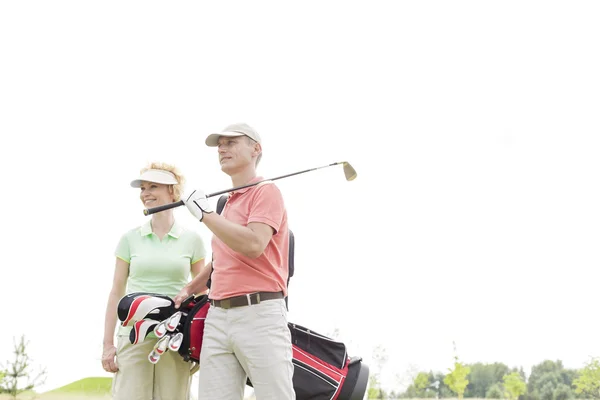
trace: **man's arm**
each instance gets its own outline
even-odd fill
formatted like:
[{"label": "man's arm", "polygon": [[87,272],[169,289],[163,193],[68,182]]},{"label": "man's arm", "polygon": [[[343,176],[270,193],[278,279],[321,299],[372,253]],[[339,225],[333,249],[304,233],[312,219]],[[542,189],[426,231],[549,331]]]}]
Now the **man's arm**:
[{"label": "man's arm", "polygon": [[272,227],[264,223],[252,222],[245,226],[230,221],[215,212],[204,215],[203,221],[210,230],[231,249],[244,255],[251,258],[257,258],[262,254],[272,237],[274,232]]},{"label": "man's arm", "polygon": [[175,304],[175,308],[179,308],[183,300],[194,294],[203,292],[209,289],[206,285],[212,270],[212,262],[208,262],[200,271],[187,285],[185,285],[175,297],[174,300]]},{"label": "man's arm", "polygon": [[246,226],[228,220],[221,215],[213,212],[205,195],[202,191],[196,190],[186,200],[186,206],[194,216],[204,223],[211,231],[231,249],[250,258],[257,258],[262,254],[272,237],[278,230],[283,216],[285,212],[280,191],[277,187],[271,184],[266,184],[254,189],[256,193],[252,203],[252,208]]}]

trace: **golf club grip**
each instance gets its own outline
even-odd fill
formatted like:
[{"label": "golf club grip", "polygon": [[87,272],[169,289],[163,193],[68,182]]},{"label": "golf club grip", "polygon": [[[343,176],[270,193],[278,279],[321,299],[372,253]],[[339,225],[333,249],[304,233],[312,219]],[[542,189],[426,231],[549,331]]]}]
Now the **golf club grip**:
[{"label": "golf club grip", "polygon": [[179,206],[183,206],[185,204],[182,199],[180,201],[163,205],[152,208],[151,208],[144,210],[144,214],[147,215],[153,214],[159,212],[169,209],[175,208]]}]

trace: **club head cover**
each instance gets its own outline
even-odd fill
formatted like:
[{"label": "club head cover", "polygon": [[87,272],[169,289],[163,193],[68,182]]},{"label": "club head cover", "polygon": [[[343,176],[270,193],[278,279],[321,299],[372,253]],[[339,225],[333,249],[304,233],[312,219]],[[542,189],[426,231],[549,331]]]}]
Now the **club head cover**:
[{"label": "club head cover", "polygon": [[119,302],[117,309],[118,318],[122,322],[121,326],[131,326],[136,322],[143,319],[150,319],[158,321],[162,321],[172,315],[175,311],[173,300],[169,296],[154,293],[136,292],[124,296]]},{"label": "club head cover", "polygon": [[130,344],[136,344],[144,341],[148,334],[153,331],[155,326],[158,325],[158,321],[150,320],[142,320],[135,322],[129,334]]}]

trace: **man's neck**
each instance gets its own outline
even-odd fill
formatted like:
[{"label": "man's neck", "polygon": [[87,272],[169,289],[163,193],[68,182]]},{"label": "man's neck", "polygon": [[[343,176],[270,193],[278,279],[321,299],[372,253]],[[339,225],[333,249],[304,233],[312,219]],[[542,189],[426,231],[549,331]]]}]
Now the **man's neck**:
[{"label": "man's neck", "polygon": [[247,184],[258,175],[256,175],[256,171],[254,168],[250,167],[233,175],[231,175],[232,183],[234,187],[242,186]]}]

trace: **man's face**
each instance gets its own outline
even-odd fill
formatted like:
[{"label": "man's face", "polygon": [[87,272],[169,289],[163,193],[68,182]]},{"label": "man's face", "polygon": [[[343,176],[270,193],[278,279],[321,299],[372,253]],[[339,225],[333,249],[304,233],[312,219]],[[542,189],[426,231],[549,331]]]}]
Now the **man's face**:
[{"label": "man's face", "polygon": [[219,160],[222,171],[223,171],[230,175],[244,169],[250,164],[254,163],[253,156],[258,154],[257,148],[259,145],[245,136],[230,137],[220,136],[218,144],[218,150]]}]

